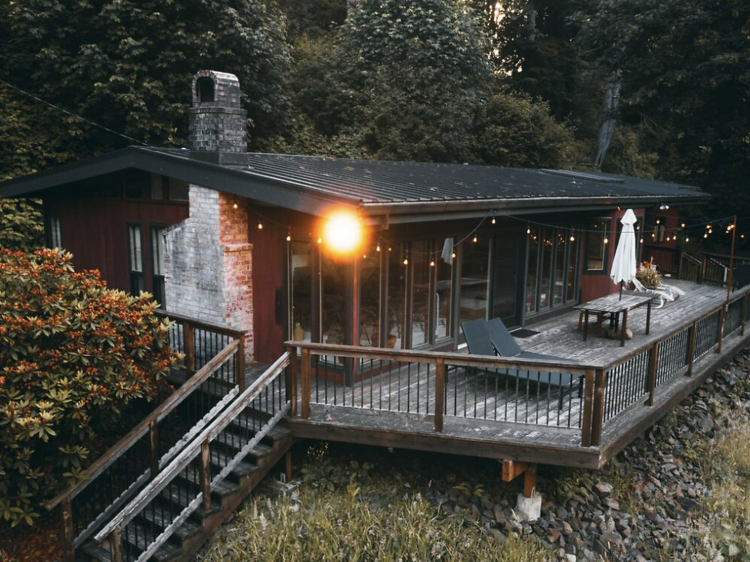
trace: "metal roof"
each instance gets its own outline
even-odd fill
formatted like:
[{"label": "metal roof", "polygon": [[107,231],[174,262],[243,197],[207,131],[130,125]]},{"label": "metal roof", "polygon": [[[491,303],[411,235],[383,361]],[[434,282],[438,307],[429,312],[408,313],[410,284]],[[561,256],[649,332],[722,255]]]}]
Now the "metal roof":
[{"label": "metal roof", "polygon": [[134,168],[166,175],[208,187],[230,192],[263,202],[319,215],[332,205],[345,205],[359,208],[366,214],[485,213],[494,209],[500,212],[519,210],[536,211],[566,208],[590,208],[619,205],[647,205],[661,203],[699,203],[710,197],[696,188],[672,183],[608,174],[559,170],[507,168],[489,166],[338,159],[313,156],[250,153],[246,155],[248,165],[210,163],[183,149],[131,148],[4,183],[2,192],[8,196],[29,195],[64,184],[127,168]]}]

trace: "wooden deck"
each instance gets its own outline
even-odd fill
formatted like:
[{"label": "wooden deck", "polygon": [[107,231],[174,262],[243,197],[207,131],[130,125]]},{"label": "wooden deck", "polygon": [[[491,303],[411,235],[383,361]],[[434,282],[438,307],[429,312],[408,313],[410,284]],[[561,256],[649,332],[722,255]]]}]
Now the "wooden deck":
[{"label": "wooden deck", "polygon": [[[526,350],[563,357],[578,362],[575,366],[476,357],[468,355],[352,348],[309,344],[298,346],[303,356],[293,376],[295,391],[293,413],[286,421],[295,436],[569,466],[598,468],[696,388],[703,379],[745,345],[743,320],[747,315],[747,292],[734,293],[726,318],[720,311],[726,299],[726,290],[674,280],[668,280],[687,294],[652,312],[651,333],[645,336],[646,309],[638,310],[628,320],[635,337],[620,348],[619,339],[608,339],[592,330],[586,343],[578,329],[578,311],[570,311],[530,327],[541,333],[517,341]],[[563,388],[538,382],[549,372],[570,374],[570,381]],[[344,383],[343,366],[348,360],[361,374]],[[720,344],[718,336],[724,323],[727,327]]]}]

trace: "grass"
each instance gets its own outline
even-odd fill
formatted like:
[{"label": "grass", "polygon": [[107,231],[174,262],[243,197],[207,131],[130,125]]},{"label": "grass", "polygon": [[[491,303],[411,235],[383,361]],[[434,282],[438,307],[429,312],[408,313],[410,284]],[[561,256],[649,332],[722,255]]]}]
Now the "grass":
[{"label": "grass", "polygon": [[[300,488],[289,496],[258,496],[246,505],[234,520],[213,537],[201,558],[204,562],[236,562],[250,560],[261,562],[291,561],[299,562],[356,561],[400,562],[447,561],[540,562],[550,559],[550,552],[534,538],[518,538],[511,532],[490,531],[458,514],[442,515],[438,505],[424,497],[409,474],[391,464],[386,471],[376,470],[374,464],[352,461],[347,463],[333,462],[326,454],[324,449],[314,448],[309,451]],[[481,497],[482,486],[473,485],[470,493]],[[463,483],[453,487],[459,492],[467,494]],[[431,495],[429,482],[424,493]]]}]

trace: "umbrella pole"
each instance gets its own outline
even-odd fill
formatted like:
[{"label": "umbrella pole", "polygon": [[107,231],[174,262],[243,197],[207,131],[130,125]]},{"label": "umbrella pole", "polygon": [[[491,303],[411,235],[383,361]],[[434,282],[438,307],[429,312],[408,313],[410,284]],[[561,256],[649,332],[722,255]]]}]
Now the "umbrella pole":
[{"label": "umbrella pole", "polygon": [[623,299],[622,298],[623,288],[623,281],[621,281],[620,284],[619,300]]}]

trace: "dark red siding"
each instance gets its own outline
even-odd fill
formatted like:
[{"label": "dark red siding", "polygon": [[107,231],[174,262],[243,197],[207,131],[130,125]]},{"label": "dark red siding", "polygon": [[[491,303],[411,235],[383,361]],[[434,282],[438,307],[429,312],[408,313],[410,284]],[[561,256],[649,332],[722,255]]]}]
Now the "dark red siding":
[{"label": "dark red siding", "polygon": [[143,246],[144,274],[147,290],[152,291],[150,225],[171,226],[188,218],[189,210],[187,202],[153,201],[70,196],[66,197],[48,197],[44,199],[45,215],[60,218],[63,247],[73,254],[76,267],[80,269],[98,269],[110,287],[125,290],[130,290],[127,236],[127,224],[135,222],[140,223],[143,234]]}]

